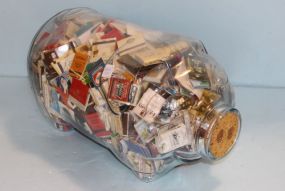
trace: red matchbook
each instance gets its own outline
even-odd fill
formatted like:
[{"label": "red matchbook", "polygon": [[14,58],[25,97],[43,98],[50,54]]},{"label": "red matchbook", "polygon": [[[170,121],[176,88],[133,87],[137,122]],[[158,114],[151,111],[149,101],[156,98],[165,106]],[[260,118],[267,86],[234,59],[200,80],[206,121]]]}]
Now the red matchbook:
[{"label": "red matchbook", "polygon": [[114,100],[118,100],[124,102],[128,102],[129,100],[129,94],[131,86],[131,81],[127,80],[128,79],[123,79],[111,77],[110,82],[108,94],[108,98]]},{"label": "red matchbook", "polygon": [[89,87],[81,82],[81,81],[75,78],[73,78],[72,81],[71,86],[69,90],[69,100],[73,103],[80,109],[84,111],[85,111],[87,106],[90,95],[89,92]]},{"label": "red matchbook", "polygon": [[97,137],[101,137],[110,136],[111,134],[111,132],[110,131],[106,131],[104,122],[101,119],[98,113],[96,112],[94,113],[93,113],[85,115],[85,118],[88,125],[91,130]]},{"label": "red matchbook", "polygon": [[117,42],[118,41],[124,38],[124,35],[117,29],[113,27],[107,26],[110,27],[110,30],[106,32],[105,33],[102,37],[101,35],[101,39],[103,39],[116,38]]}]

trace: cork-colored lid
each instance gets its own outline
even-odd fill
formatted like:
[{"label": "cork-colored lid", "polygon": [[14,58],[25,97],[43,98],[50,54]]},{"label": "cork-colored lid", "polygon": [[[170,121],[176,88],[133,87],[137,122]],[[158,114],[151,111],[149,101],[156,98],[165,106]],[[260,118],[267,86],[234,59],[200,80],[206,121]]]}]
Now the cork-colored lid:
[{"label": "cork-colored lid", "polygon": [[229,111],[222,116],[216,120],[210,133],[208,150],[212,157],[216,159],[219,159],[225,156],[231,149],[235,143],[238,137],[240,129],[240,116],[238,112],[234,110],[235,111]]}]

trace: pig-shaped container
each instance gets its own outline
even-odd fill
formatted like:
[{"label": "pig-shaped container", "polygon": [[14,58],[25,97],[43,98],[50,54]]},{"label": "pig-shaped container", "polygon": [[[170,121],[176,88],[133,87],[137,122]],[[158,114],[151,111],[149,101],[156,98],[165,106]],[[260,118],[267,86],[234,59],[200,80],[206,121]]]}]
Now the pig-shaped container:
[{"label": "pig-shaped container", "polygon": [[234,108],[234,96],[227,76],[223,70],[208,54],[201,41],[186,38],[176,35],[145,29],[130,23],[107,17],[89,8],[76,8],[63,11],[54,16],[43,25],[33,39],[28,57],[28,68],[30,81],[37,100],[43,112],[57,128],[63,131],[75,129],[108,149],[140,179],[147,182],[151,181],[179,165],[203,158],[212,161],[220,159],[227,155],[236,142],[240,132],[241,118],[238,110]]}]

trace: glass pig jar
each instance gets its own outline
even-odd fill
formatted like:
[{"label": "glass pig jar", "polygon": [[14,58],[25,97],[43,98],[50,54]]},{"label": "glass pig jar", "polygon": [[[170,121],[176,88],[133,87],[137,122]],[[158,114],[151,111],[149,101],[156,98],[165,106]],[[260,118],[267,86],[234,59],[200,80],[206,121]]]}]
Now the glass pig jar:
[{"label": "glass pig jar", "polygon": [[30,81],[36,98],[43,113],[58,129],[65,131],[76,129],[97,143],[107,148],[124,164],[132,170],[137,177],[146,182],[151,181],[179,165],[203,158],[212,161],[220,159],[227,155],[237,140],[241,125],[241,118],[238,110],[234,108],[234,95],[227,76],[223,70],[207,52],[201,41],[185,38],[177,35],[148,30],[127,22],[107,17],[89,8],[76,8],[63,11],[54,16],[43,25],[33,39],[28,57],[28,68]]}]

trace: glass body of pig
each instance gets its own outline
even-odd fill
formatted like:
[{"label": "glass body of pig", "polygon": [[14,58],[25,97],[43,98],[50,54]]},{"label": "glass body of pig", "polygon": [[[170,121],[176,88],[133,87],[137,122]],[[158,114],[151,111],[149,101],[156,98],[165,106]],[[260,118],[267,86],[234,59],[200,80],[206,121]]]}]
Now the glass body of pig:
[{"label": "glass body of pig", "polygon": [[56,127],[64,131],[71,129],[76,129],[94,141],[108,148],[121,162],[127,166],[143,181],[151,181],[179,165],[202,158],[212,161],[222,158],[229,152],[237,140],[240,130],[240,114],[234,107],[233,94],[227,76],[209,55],[200,41],[186,39],[180,36],[143,29],[135,25],[115,19],[108,18],[91,9],[85,8],[76,8],[63,11],[54,16],[41,27],[33,40],[28,57],[28,68],[30,80],[37,100],[43,112]]}]

